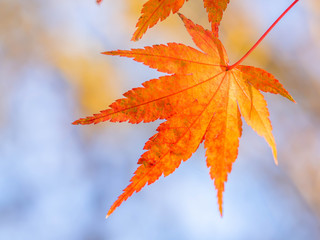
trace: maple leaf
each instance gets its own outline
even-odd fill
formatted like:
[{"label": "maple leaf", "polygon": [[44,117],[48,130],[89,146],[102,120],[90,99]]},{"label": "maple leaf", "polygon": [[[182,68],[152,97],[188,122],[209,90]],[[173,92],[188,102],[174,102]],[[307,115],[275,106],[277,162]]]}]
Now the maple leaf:
[{"label": "maple leaf", "polygon": [[[152,28],[159,21],[163,21],[172,13],[177,13],[187,0],[148,0],[143,6],[141,13],[142,13],[136,25],[137,28],[132,37],[131,41],[136,41],[142,38],[148,28]],[[224,12],[230,0],[203,0],[208,16],[209,22],[211,22],[213,34],[218,38],[218,29]],[[99,5],[103,0],[96,0]]]},{"label": "maple leaf", "polygon": [[[142,14],[138,21],[137,26],[136,24],[137,29],[133,35],[132,40],[135,41],[139,40],[147,30],[149,28],[153,27],[159,20],[162,21],[168,17],[172,13],[176,13],[184,4],[186,0],[148,0],[144,5],[141,12]],[[212,25],[212,29],[215,35],[218,36],[218,29],[220,22],[222,18],[223,12],[226,8],[230,0],[204,0],[204,5],[208,13],[208,18]]]},{"label": "maple leaf", "polygon": [[203,141],[206,151],[207,164],[217,192],[219,210],[222,216],[222,202],[225,183],[238,154],[239,141],[242,131],[241,115],[258,134],[262,136],[271,147],[274,159],[277,164],[277,152],[266,102],[260,91],[268,92],[281,95],[294,102],[294,100],[273,75],[261,69],[237,64],[230,66],[226,51],[214,32],[206,30],[180,14],[186,28],[196,45],[201,51],[191,47],[176,43],[169,43],[165,45],[156,45],[139,49],[110,51],[103,54],[129,57],[161,72],[171,74],[145,82],[142,87],[133,89],[124,94],[125,98],[120,99],[111,104],[110,108],[92,116],[77,120],[73,124],[94,124],[105,121],[118,122],[127,121],[131,123],[150,122],[159,119],[166,119],[157,129],[157,133],[148,140],[144,147],[145,151],[138,161],[139,166],[135,172],[129,184],[109,210],[107,217],[119,206],[135,192],[139,192],[146,184],[153,184],[161,175],[167,176],[177,169],[181,162],[189,159]]}]

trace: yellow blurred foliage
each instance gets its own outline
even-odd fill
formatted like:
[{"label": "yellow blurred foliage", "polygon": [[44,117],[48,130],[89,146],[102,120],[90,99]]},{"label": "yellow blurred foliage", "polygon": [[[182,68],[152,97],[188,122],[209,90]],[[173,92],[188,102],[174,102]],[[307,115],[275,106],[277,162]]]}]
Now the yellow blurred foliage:
[{"label": "yellow blurred foliage", "polygon": [[306,8],[308,19],[308,25],[313,41],[313,43],[319,47],[320,47],[320,29],[319,25],[320,21],[320,1],[318,0],[312,0],[308,1],[305,1],[306,5],[304,5]]},{"label": "yellow blurred foliage", "polygon": [[71,55],[67,56],[62,54],[56,55],[56,64],[67,79],[78,89],[79,101],[84,108],[84,112],[91,114],[107,107],[115,98],[115,92],[119,92],[119,90],[115,80],[117,78],[112,68],[107,61],[99,61],[98,58],[88,57],[84,54],[78,55]]},{"label": "yellow blurred foliage", "polygon": [[[78,49],[69,49],[69,55],[67,55],[63,40],[60,35],[55,34],[53,30],[47,27],[45,22],[41,19],[42,15],[36,1],[31,0],[22,4],[12,1],[5,0],[0,2],[0,16],[7,21],[0,21],[0,42],[4,50],[3,52],[8,60],[12,60],[16,64],[15,68],[24,66],[24,64],[28,59],[44,61],[56,67],[70,84],[74,86],[78,93],[80,106],[84,114],[92,113],[108,106],[114,99],[114,92],[119,92],[115,74],[111,66],[107,62],[96,57],[98,54],[91,53],[93,48],[91,42],[88,42],[87,48],[82,51]],[[61,31],[68,31],[68,29],[61,29]]]}]

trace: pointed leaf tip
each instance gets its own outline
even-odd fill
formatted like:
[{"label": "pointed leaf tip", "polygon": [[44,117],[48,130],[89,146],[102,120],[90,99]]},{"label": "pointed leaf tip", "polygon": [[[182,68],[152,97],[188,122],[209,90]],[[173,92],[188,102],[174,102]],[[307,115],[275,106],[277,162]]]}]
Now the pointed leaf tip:
[{"label": "pointed leaf tip", "polygon": [[72,123],[74,125],[85,125],[93,123],[89,118],[81,118],[77,120]]},{"label": "pointed leaf tip", "polygon": [[223,212],[222,208],[219,207],[219,210],[221,218],[223,217]]},{"label": "pointed leaf tip", "polygon": [[221,189],[218,189],[217,198],[218,196],[218,204],[219,208],[220,216],[223,217],[223,205],[222,207],[223,203],[223,194]]},{"label": "pointed leaf tip", "polygon": [[278,166],[279,163],[278,162],[277,156],[274,156],[274,161],[276,166]]},{"label": "pointed leaf tip", "polygon": [[72,125],[78,125],[79,124],[77,119],[76,121],[72,122]]},{"label": "pointed leaf tip", "polygon": [[271,147],[274,160],[276,166],[277,165],[278,167],[278,162],[277,151],[275,142],[272,144],[269,143],[270,147]]}]

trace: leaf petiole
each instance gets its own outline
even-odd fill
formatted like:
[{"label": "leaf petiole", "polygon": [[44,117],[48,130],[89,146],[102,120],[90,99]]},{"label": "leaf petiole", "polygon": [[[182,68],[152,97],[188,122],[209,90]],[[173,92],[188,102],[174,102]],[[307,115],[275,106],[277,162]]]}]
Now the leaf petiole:
[{"label": "leaf petiole", "polygon": [[228,66],[227,67],[227,71],[232,69],[236,67],[246,59],[251,53],[262,41],[276,25],[287,13],[299,0],[295,0],[278,18],[277,19],[269,28],[260,38],[246,54],[238,61],[232,65]]}]

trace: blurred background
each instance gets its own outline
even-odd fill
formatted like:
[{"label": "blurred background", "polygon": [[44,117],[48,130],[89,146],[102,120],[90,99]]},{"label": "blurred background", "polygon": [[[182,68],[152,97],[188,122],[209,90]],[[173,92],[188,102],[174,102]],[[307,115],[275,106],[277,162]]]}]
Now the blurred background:
[{"label": "blurred background", "polygon": [[[143,4],[146,0],[104,0],[100,6],[93,0],[64,1],[18,0],[0,0],[0,230],[0,239],[11,240],[66,239],[70,240],[181,239],[187,240],[202,239],[320,239],[320,107],[320,4],[318,0],[302,0],[294,7],[244,63],[265,69],[277,77],[296,100],[297,105],[279,96],[266,94],[279,154],[279,167],[275,166],[270,150],[265,141],[245,125],[240,144],[239,155],[227,182],[224,197],[224,217],[219,215],[215,190],[206,167],[203,144],[194,155],[170,176],[163,178],[134,195],[105,220],[106,212],[130,181],[145,142],[155,133],[158,122],[138,125],[107,123],[91,126],[74,126],[70,123],[77,119],[104,109],[126,91],[149,79],[159,77],[159,73],[129,59],[100,55],[102,51],[133,48],[176,41],[195,47],[177,15],[173,15],[147,32],[140,42],[130,42]],[[244,55],[247,51],[293,0],[231,0],[223,19],[220,34],[232,64]],[[189,0],[180,11],[195,22],[210,28],[201,0]]]}]

